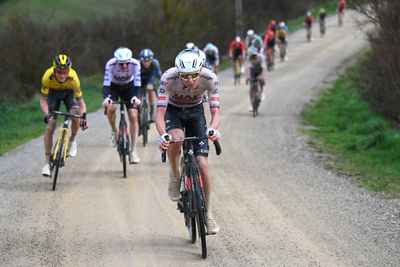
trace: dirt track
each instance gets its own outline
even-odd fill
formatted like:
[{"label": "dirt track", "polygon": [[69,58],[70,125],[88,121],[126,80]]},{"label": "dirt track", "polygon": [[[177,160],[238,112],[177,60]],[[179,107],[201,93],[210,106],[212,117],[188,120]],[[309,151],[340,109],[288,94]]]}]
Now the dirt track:
[{"label": "dirt track", "polygon": [[326,37],[321,38],[314,32],[314,41],[306,44],[304,31],[291,34],[289,41],[289,61],[282,64],[278,62],[275,71],[268,75],[265,101],[261,103],[260,118],[251,118],[247,86],[234,86],[231,70],[220,73],[223,122],[221,128],[223,154],[219,157],[209,155],[214,179],[214,215],[221,228],[220,234],[207,238],[209,255],[206,260],[201,260],[199,245],[189,244],[182,217],[167,196],[167,164],[162,164],[156,145],[157,136],[153,126],[150,137],[151,144],[145,148],[140,147],[141,164],[129,166],[128,179],[123,179],[116,151],[108,146],[108,127],[101,111],[89,115],[89,130],[79,136],[78,156],[68,161],[66,167],[62,169],[56,191],[52,193],[50,180],[40,176],[43,149],[41,138],[32,141],[0,158],[0,266],[258,266],[400,266],[400,221],[398,201],[386,200],[355,185],[348,179],[325,170],[318,154],[307,145],[307,137],[303,135],[299,114],[305,103],[309,102],[344,62],[350,59],[366,45],[361,33],[354,29],[347,16],[344,27],[338,28],[335,19],[329,19]]}]

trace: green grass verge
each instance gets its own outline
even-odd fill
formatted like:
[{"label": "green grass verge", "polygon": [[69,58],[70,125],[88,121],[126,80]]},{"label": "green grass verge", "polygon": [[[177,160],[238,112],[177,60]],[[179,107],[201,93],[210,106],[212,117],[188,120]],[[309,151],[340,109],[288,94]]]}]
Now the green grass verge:
[{"label": "green grass verge", "polygon": [[[43,135],[44,131],[43,114],[40,108],[39,101],[39,96],[36,96],[33,100],[27,103],[16,106],[8,106],[0,102],[0,110],[1,114],[0,121],[0,155],[2,155],[6,152],[9,151],[33,138]],[[101,107],[102,97],[101,91],[102,85],[102,77],[99,75],[82,79],[82,87],[86,104],[89,112],[97,110]],[[60,119],[57,123],[61,123]],[[88,123],[90,128],[90,120]]]},{"label": "green grass verge", "polygon": [[370,109],[368,104],[362,97],[357,88],[357,82],[362,72],[362,61],[359,66],[353,68],[335,82],[332,88],[322,93],[319,100],[309,105],[301,114],[305,124],[316,126],[311,130],[305,131],[313,137],[311,143],[321,151],[334,155],[335,159],[332,167],[351,173],[364,186],[375,191],[382,192],[392,197],[400,197],[400,133],[391,127],[384,118]]}]

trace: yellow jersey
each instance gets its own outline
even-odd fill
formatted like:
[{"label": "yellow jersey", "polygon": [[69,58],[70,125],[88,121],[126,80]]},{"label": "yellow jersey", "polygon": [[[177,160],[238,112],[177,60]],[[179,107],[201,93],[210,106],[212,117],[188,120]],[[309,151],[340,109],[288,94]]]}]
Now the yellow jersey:
[{"label": "yellow jersey", "polygon": [[53,67],[49,67],[45,72],[42,78],[42,84],[41,93],[46,96],[49,92],[49,90],[73,90],[74,92],[74,97],[78,98],[82,96],[83,94],[80,87],[80,82],[77,74],[76,71],[71,68],[69,72],[68,76],[65,82],[61,83],[56,80]]}]

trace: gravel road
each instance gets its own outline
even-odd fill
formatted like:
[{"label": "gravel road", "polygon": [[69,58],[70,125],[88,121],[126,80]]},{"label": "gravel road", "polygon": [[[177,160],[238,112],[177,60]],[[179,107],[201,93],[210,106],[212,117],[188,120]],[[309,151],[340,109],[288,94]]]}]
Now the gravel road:
[{"label": "gravel road", "polygon": [[108,146],[109,129],[102,111],[90,114],[88,118],[90,128],[79,136],[78,156],[68,160],[66,167],[62,168],[56,191],[51,191],[51,180],[40,175],[43,159],[42,138],[35,139],[0,157],[0,266],[400,266],[400,223],[399,200],[389,200],[355,185],[349,178],[324,169],[323,157],[308,145],[299,116],[304,105],[310,101],[335,77],[335,73],[367,45],[362,33],[355,29],[348,13],[343,28],[336,27],[336,18],[330,18],[327,25],[327,35],[322,39],[314,32],[314,41],[306,43],[304,30],[293,34],[289,38],[289,62],[277,63],[275,71],[268,73],[265,101],[261,103],[260,117],[252,118],[249,111],[248,88],[244,85],[234,86],[231,70],[220,73],[222,106],[221,145],[224,153],[219,157],[211,153],[210,161],[214,182],[214,215],[221,228],[220,234],[207,237],[209,254],[206,260],[201,260],[199,244],[189,244],[182,216],[167,196],[168,165],[161,163],[156,143],[157,135],[152,125],[149,147],[139,148],[140,164],[128,166],[128,179],[122,178],[122,168],[115,150]]}]

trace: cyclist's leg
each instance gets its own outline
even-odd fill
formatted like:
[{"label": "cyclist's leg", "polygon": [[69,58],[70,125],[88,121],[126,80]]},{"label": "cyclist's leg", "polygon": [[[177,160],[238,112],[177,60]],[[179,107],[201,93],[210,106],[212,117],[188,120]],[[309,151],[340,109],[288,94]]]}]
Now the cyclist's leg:
[{"label": "cyclist's leg", "polygon": [[[67,110],[72,114],[77,115],[79,115],[79,107],[73,95],[73,91],[71,90],[67,90],[69,91],[67,94],[67,91],[63,100]],[[71,118],[72,123],[71,124],[71,134],[70,141],[74,141],[79,128],[79,119],[75,118]]]},{"label": "cyclist's leg", "polygon": [[[113,132],[116,136],[117,131],[116,122],[116,111],[118,107],[118,105],[117,104],[113,104],[111,108],[107,108],[107,117],[109,124],[111,128],[112,134]],[[118,88],[112,82],[108,93],[113,101],[117,101],[120,94]]]},{"label": "cyclist's leg", "polygon": [[[130,100],[131,100],[133,96],[138,96],[136,97],[141,98],[141,92],[139,88],[132,88],[124,91],[123,98],[125,102],[129,102],[130,103],[125,104],[128,111],[128,115],[130,123],[130,133],[131,141],[130,145],[131,145],[130,149],[131,153],[135,152],[136,154],[136,147],[138,136],[139,131],[138,118],[138,108],[133,106],[130,102]],[[136,163],[139,161],[135,162]]]},{"label": "cyclist's leg", "polygon": [[[45,157],[46,163],[48,163],[50,159],[50,156],[53,143],[53,135],[55,130],[56,124],[56,115],[52,115],[48,120],[48,123],[46,124],[44,137]],[[47,97],[47,101],[49,113],[50,113],[54,111],[59,110],[61,101],[58,96],[56,91],[50,90],[49,89],[49,93]]]}]

